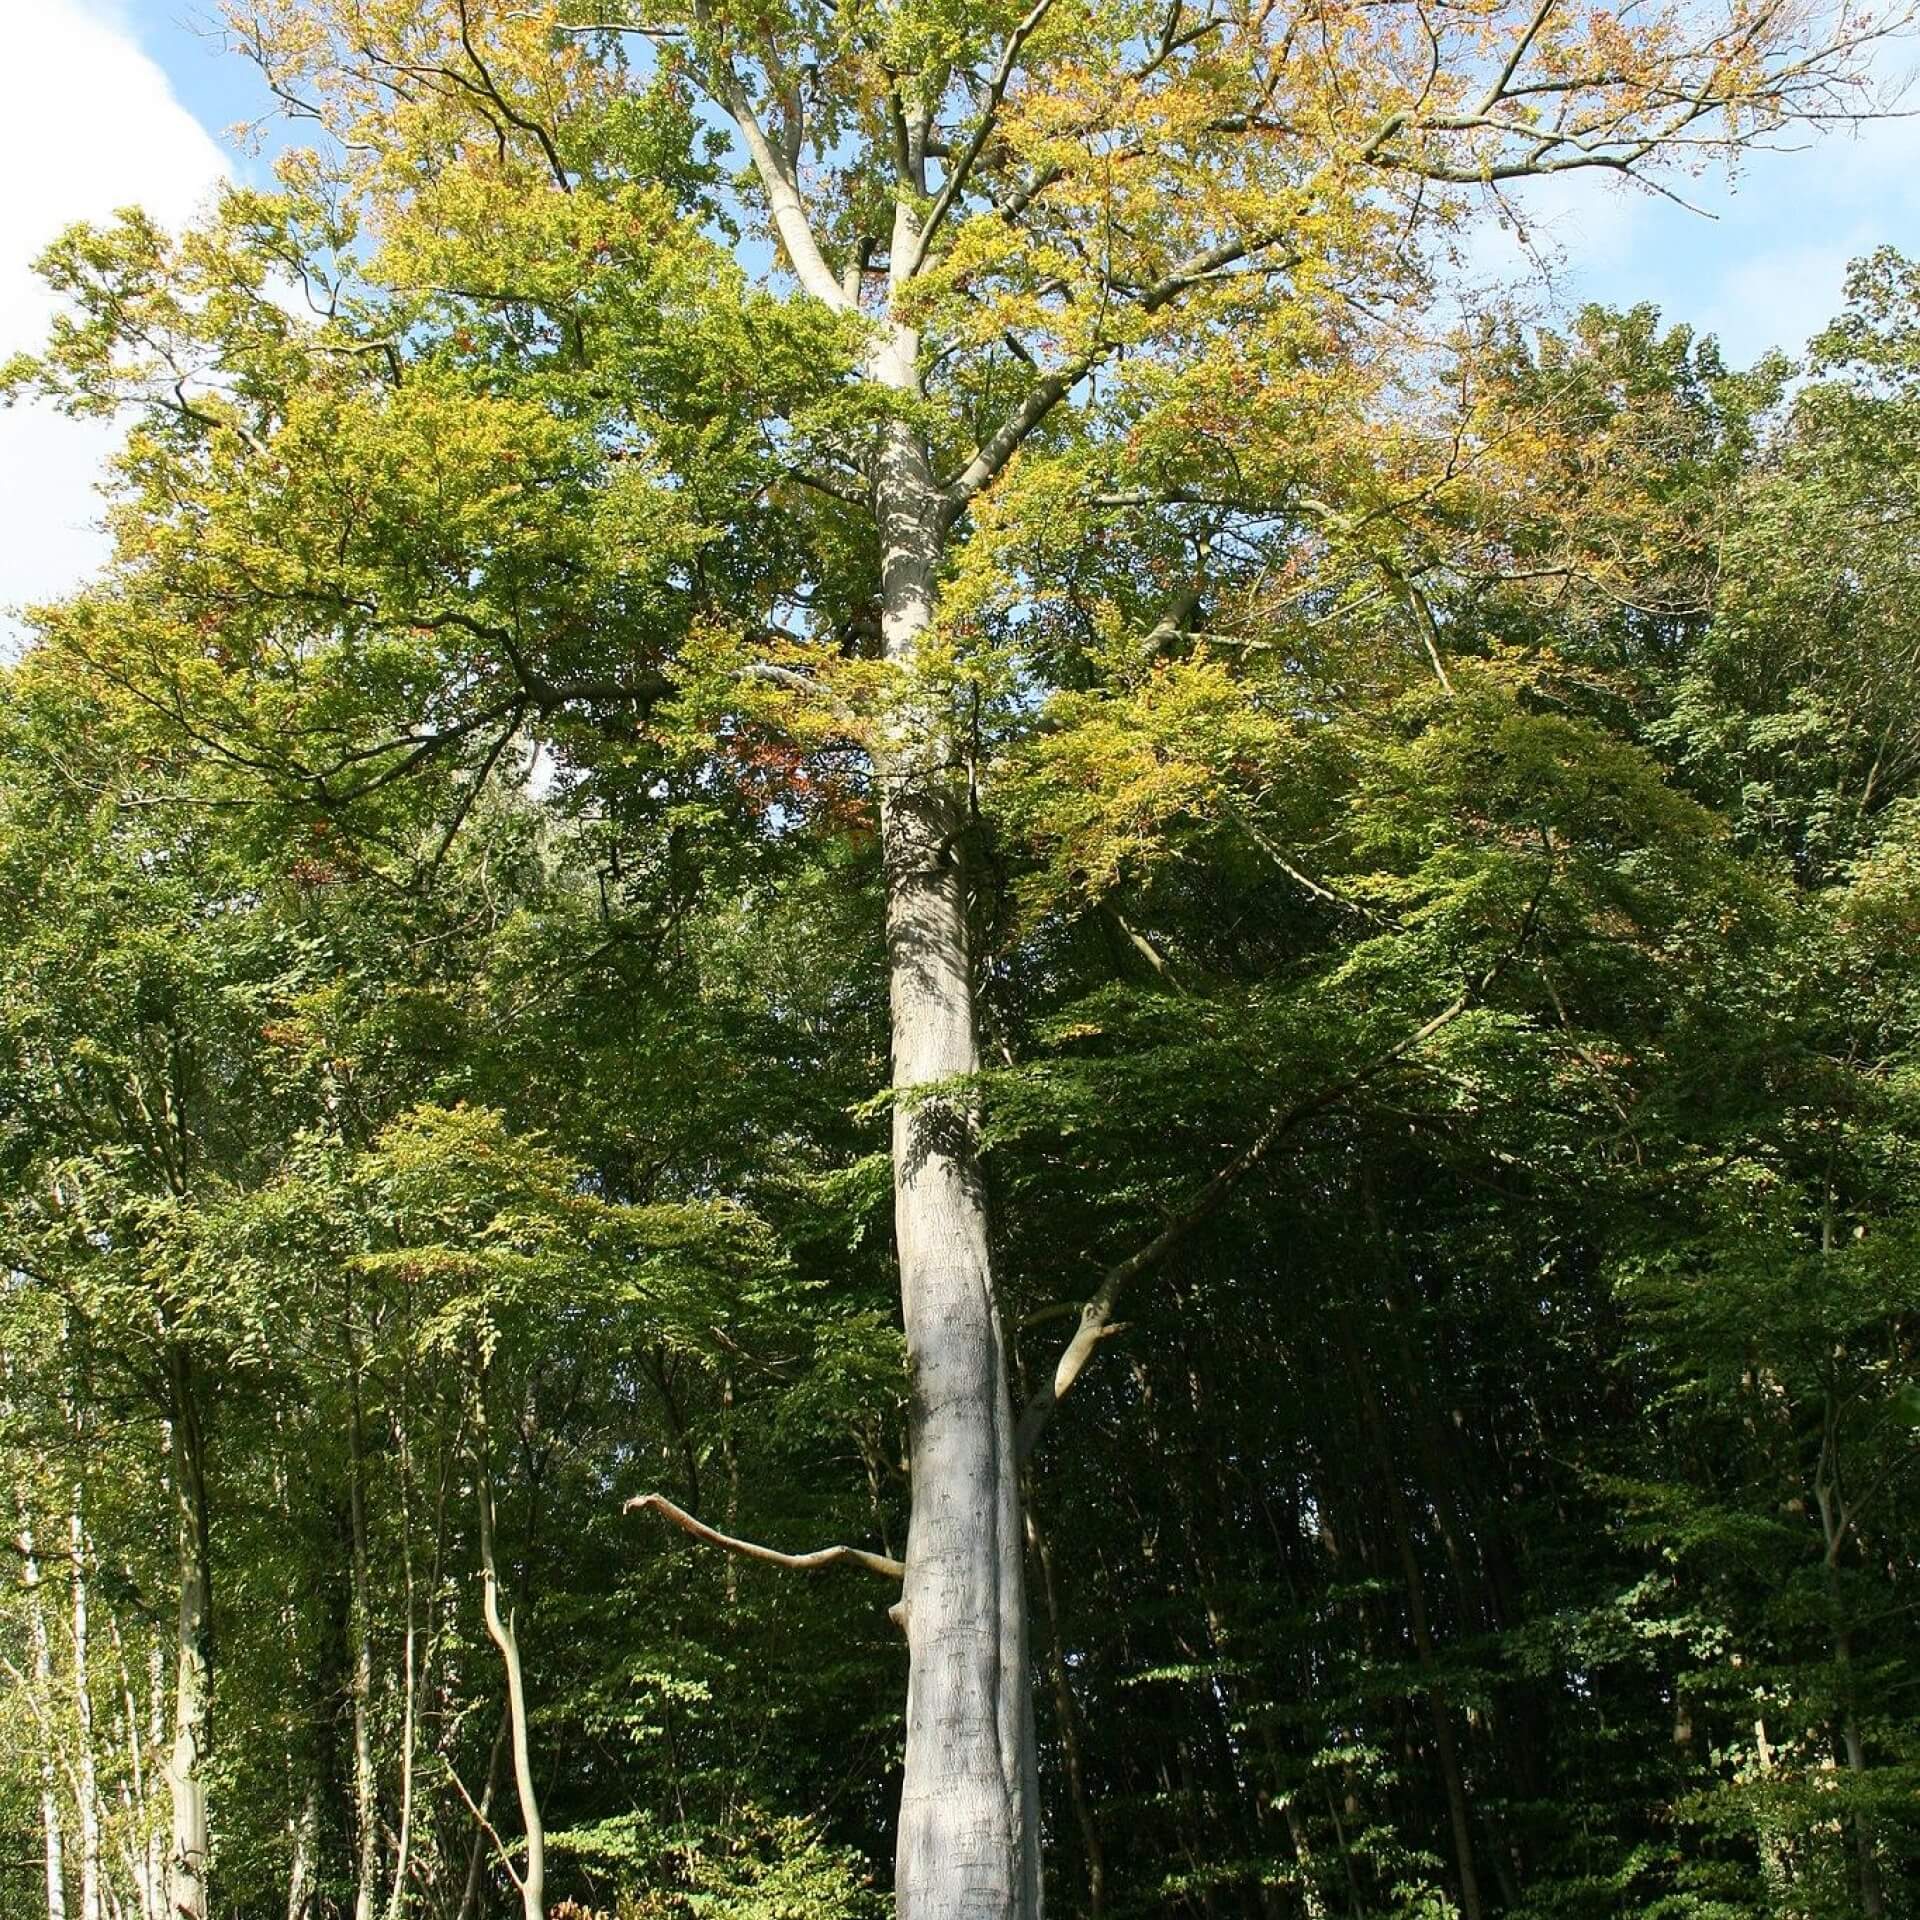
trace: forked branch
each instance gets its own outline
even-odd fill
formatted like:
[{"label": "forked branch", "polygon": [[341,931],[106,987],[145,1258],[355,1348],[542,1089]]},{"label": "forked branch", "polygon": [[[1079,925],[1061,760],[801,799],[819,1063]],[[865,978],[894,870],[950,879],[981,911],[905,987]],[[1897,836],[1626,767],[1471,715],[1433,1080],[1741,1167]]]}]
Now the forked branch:
[{"label": "forked branch", "polygon": [[856,1564],[881,1577],[900,1582],[904,1577],[904,1564],[887,1556],[844,1545],[834,1545],[799,1554],[788,1553],[722,1533],[702,1522],[661,1494],[639,1495],[627,1502],[624,1511],[652,1510],[689,1535],[741,1557],[793,1570],[809,1571],[844,1562]]},{"label": "forked branch", "polygon": [[897,269],[896,284],[904,286],[922,266],[936,233],[970,179],[974,167],[996,126],[999,110],[1026,43],[1043,23],[1053,0],[1035,0],[1031,8],[1011,32],[989,82],[975,129],[966,145],[951,164],[945,180],[920,227],[919,234]]},{"label": "forked branch", "polygon": [[[951,527],[971,502],[1002,470],[1056,406],[1084,378],[1107,361],[1121,346],[1119,337],[1103,337],[1036,381],[1009,417],[982,444],[944,490],[941,512],[944,526]],[[1284,240],[1284,232],[1276,228],[1228,240],[1189,256],[1158,281],[1140,292],[1135,303],[1138,313],[1151,316],[1172,305],[1194,287],[1218,276],[1223,270],[1257,258]],[[1297,264],[1291,255],[1269,263],[1272,271],[1284,271]]]},{"label": "forked branch", "polygon": [[850,300],[822,253],[800,191],[796,159],[777,149],[762,123],[747,88],[732,64],[732,56],[720,39],[705,0],[696,0],[693,16],[702,33],[715,38],[713,97],[735,123],[766,197],[773,224],[796,278],[806,293],[837,310],[857,309],[857,300]]}]

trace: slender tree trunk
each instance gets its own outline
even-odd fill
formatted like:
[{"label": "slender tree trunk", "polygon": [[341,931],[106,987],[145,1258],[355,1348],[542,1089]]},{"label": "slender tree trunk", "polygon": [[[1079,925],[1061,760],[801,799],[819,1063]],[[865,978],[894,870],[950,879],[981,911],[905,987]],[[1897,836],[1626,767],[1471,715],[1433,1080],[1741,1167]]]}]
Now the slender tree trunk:
[{"label": "slender tree trunk", "polygon": [[[1850,1775],[1856,1787],[1864,1785],[1868,1768],[1858,1717],[1852,1636],[1847,1621],[1847,1603],[1837,1560],[1847,1537],[1838,1515],[1836,1490],[1826,1476],[1823,1456],[1823,1470],[1816,1480],[1816,1500],[1825,1539],[1825,1574],[1833,1622],[1832,1641],[1840,1686],[1840,1733]],[[1852,1817],[1861,1911],[1866,1920],[1879,1920],[1886,1910],[1885,1895],[1880,1878],[1876,1837],[1872,1820],[1864,1809],[1856,1806]],[[1832,1448],[1832,1416],[1829,1410],[1826,1449]]]},{"label": "slender tree trunk", "polygon": [[495,1547],[493,1488],[490,1461],[490,1447],[482,1387],[476,1395],[475,1419],[479,1537],[483,1586],[483,1608],[487,1630],[502,1658],[506,1678],[514,1770],[526,1846],[525,1866],[519,1877],[525,1920],[544,1920],[544,1830],[532,1769],[523,1671],[513,1613],[501,1614]]},{"label": "slender tree trunk", "polygon": [[1048,1669],[1055,1698],[1055,1711],[1071,1801],[1082,1840],[1087,1874],[1087,1920],[1104,1920],[1106,1873],[1104,1849],[1092,1800],[1086,1785],[1078,1706],[1074,1696],[1062,1629],[1056,1579],[1048,1540],[1029,1503],[1026,1517],[1035,1563],[1039,1571],[1047,1628]]},{"label": "slender tree trunk", "polygon": [[77,1743],[76,1794],[81,1846],[81,1920],[102,1920],[101,1822],[93,1706],[89,1670],[89,1606],[82,1485],[74,1483],[70,1516],[72,1672]]},{"label": "slender tree trunk", "polygon": [[[393,1879],[387,1906],[387,1920],[399,1920],[405,1908],[412,1839],[416,1735],[420,1678],[418,1651],[417,1599],[412,1540],[412,1467],[404,1410],[395,1430],[401,1473],[401,1535],[403,1590],[405,1614],[402,1651],[403,1691],[400,1755],[399,1813]],[[436,1538],[444,1516],[444,1487],[436,1520]]]},{"label": "slender tree trunk", "polygon": [[[1289,1788],[1277,1796],[1297,1862],[1302,1908],[1307,1920],[1326,1920],[1327,1906],[1320,1884],[1320,1873],[1307,1828],[1299,1808],[1297,1792]],[[1269,1741],[1270,1765],[1274,1758]]]},{"label": "slender tree trunk", "polygon": [[[1770,1902],[1769,1913],[1781,1920],[1804,1920],[1804,1913],[1791,1902],[1791,1891],[1796,1877],[1790,1849],[1777,1820],[1768,1818],[1763,1821],[1756,1836],[1762,1872]],[[1762,1776],[1771,1774],[1774,1769],[1773,1748],[1762,1715],[1753,1722],[1756,1755]]]},{"label": "slender tree trunk", "polygon": [[123,1826],[118,1842],[122,1860],[138,1893],[142,1920],[160,1920],[160,1890],[156,1882],[148,1830],[150,1825],[142,1724],[123,1639],[115,1613],[109,1608],[106,1616],[110,1641],[114,1654],[119,1700],[115,1715],[123,1724],[118,1728],[126,1752],[126,1770],[117,1789]]},{"label": "slender tree trunk", "polygon": [[352,1708],[355,1772],[356,1862],[354,1920],[373,1920],[378,1878],[379,1838],[371,1728],[371,1700],[373,1677],[372,1621],[366,1509],[364,1424],[357,1338],[351,1325],[352,1297],[349,1292],[347,1302],[350,1551],[354,1653]]},{"label": "slender tree trunk", "polygon": [[32,1650],[35,1692],[39,1701],[34,1710],[41,1727],[42,1749],[40,1758],[41,1804],[46,1912],[49,1920],[66,1920],[67,1911],[62,1813],[58,1792],[52,1715],[53,1685],[51,1649],[40,1576],[31,1527],[23,1518],[18,1536]]},{"label": "slender tree trunk", "polygon": [[[1868,1764],[1858,1719],[1853,1647],[1838,1561],[1848,1533],[1839,1504],[1836,1410],[1830,1396],[1824,1409],[1822,1454],[1815,1478],[1816,1502],[1823,1530],[1825,1575],[1833,1621],[1832,1640],[1841,1693],[1841,1736],[1850,1775],[1857,1789],[1864,1784]],[[1852,1820],[1862,1915],[1868,1920],[1879,1920],[1886,1911],[1874,1824],[1864,1808],[1856,1806]],[[1835,1199],[1830,1161],[1821,1226],[1822,1260],[1832,1257],[1835,1244]]]},{"label": "slender tree trunk", "polygon": [[[167,1748],[167,1705],[165,1636],[156,1629],[148,1643],[148,1751],[159,1757]],[[157,1817],[147,1819],[147,1884],[152,1894],[155,1915],[166,1915],[170,1886],[168,1863],[169,1830],[165,1830]],[[171,1793],[170,1772],[163,1765],[162,1772]],[[146,1802],[142,1801],[143,1818],[147,1815]]]},{"label": "slender tree trunk", "polygon": [[317,1890],[318,1848],[320,1807],[319,1784],[310,1772],[290,1825],[290,1844],[287,1907],[287,1920],[308,1920],[313,1910]]},{"label": "slender tree trunk", "polygon": [[[303,1610],[292,1589],[281,1592],[278,1626],[287,1652],[290,1691],[308,1706],[298,1718],[312,1724],[291,1727],[283,1753],[286,1785],[285,1831],[287,1842],[286,1920],[310,1920],[317,1898],[322,1769],[316,1752],[320,1686],[303,1653]],[[292,1506],[289,1436],[282,1421],[276,1416],[277,1445],[273,1457],[273,1482],[278,1521],[287,1538],[294,1537],[296,1524]]]},{"label": "slender tree trunk", "polygon": [[[891,1007],[895,1221],[910,1378],[912,1499],[902,1606],[910,1663],[896,1877],[899,1920],[1037,1920],[1041,1903],[1035,1750],[1023,1578],[1024,1543],[1008,1371],[990,1266],[986,1201],[973,1139],[973,1117],[965,1097],[914,1097],[914,1090],[963,1078],[978,1070],[965,862],[966,795],[947,718],[937,698],[908,694],[880,756]],[[932,617],[943,522],[924,435],[904,420],[886,428],[873,472],[881,549],[881,628],[886,658],[911,674]],[[918,392],[917,335],[892,322],[869,363],[876,380],[905,396]],[[904,258],[912,243],[911,212],[900,208],[892,257]]]},{"label": "slender tree trunk", "polygon": [[[740,1480],[738,1450],[735,1429],[735,1388],[732,1374],[730,1370],[721,1375],[721,1413],[720,1442],[726,1486],[725,1527],[730,1534],[738,1531]],[[723,1570],[724,1590],[729,1621],[735,1617],[738,1604],[738,1562],[729,1554]]]},{"label": "slender tree trunk", "polygon": [[168,1353],[172,1392],[171,1449],[176,1529],[178,1604],[175,1655],[174,1732],[166,1770],[172,1810],[168,1905],[172,1920],[208,1920],[209,1807],[205,1768],[210,1753],[212,1660],[211,1613],[204,1444],[190,1362],[177,1345]]},{"label": "slender tree trunk", "polygon": [[[1852,1821],[1855,1843],[1862,1913],[1866,1920],[1878,1920],[1886,1911],[1885,1895],[1881,1882],[1873,1823],[1863,1810],[1856,1808]],[[1852,1649],[1850,1635],[1843,1629],[1835,1636],[1835,1650],[1847,1696],[1842,1723],[1843,1744],[1849,1770],[1856,1787],[1864,1784],[1868,1769],[1865,1748],[1853,1699]]]},{"label": "slender tree trunk", "polygon": [[461,1900],[454,1920],[469,1920],[476,1911],[479,1898],[483,1865],[489,1840],[487,1825],[498,1786],[500,1767],[511,1729],[511,1713],[503,1714],[491,1749],[487,1774],[478,1805],[479,1818],[474,1822]]}]

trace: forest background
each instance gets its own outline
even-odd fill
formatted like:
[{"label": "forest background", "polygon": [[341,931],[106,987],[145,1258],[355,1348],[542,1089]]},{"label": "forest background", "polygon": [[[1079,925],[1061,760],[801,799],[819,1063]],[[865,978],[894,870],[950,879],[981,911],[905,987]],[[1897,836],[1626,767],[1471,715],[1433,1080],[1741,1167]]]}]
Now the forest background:
[{"label": "forest background", "polygon": [[1802,357],[1741,367],[1648,307],[1541,317],[1465,283],[1475,221],[1517,218],[1509,179],[1589,167],[1665,185],[1875,103],[1862,84],[1899,21],[1791,10],[1160,6],[606,9],[289,3],[236,12],[231,31],[293,119],[274,186],[236,189],[180,234],[133,214],[62,239],[44,263],[63,316],[8,389],[124,425],[106,567],[39,613],[0,703],[0,1412],[10,1543],[0,1597],[0,1906],[8,1915],[847,1915],[1194,1914],[1903,1915],[1920,1885],[1912,1467],[1920,1444],[1912,1056],[1920,1017],[1919,268],[1880,249]]}]

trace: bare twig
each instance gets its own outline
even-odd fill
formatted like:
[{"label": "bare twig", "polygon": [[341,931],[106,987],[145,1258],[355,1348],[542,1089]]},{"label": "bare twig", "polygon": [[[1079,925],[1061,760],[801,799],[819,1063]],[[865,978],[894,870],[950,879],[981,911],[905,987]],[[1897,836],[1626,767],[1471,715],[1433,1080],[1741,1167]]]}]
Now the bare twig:
[{"label": "bare twig", "polygon": [[443,1758],[443,1765],[448,1777],[469,1809],[478,1825],[493,1842],[497,1850],[502,1864],[518,1890],[524,1891],[524,1880],[514,1865],[506,1844],[486,1814],[473,1798],[451,1763]]}]

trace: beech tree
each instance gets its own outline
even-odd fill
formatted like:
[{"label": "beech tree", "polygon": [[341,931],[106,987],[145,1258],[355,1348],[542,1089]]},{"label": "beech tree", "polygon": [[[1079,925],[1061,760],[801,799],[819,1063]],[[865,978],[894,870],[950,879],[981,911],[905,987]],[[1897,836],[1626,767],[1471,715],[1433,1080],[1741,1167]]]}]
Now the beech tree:
[{"label": "beech tree", "polygon": [[[397,884],[440,869],[501,761],[534,736],[569,804],[665,823],[710,863],[728,836],[777,843],[787,822],[877,809],[891,1043],[886,1089],[913,1503],[903,1553],[834,1550],[903,1585],[895,1613],[910,1652],[894,1890],[906,1920],[1038,1914],[1041,1838],[1021,1476],[1039,1436],[1114,1329],[1119,1303],[1318,1116],[1461,1033],[1556,916],[1598,915],[1625,819],[1671,851],[1695,821],[1627,749],[1520,716],[1526,673],[1449,667],[1448,593],[1463,579],[1618,581],[1578,524],[1539,567],[1472,508],[1506,459],[1469,353],[1439,348],[1426,328],[1448,236],[1514,181],[1573,170],[1645,177],[1865,107],[1865,56],[1904,20],[1783,7],[1389,6],[660,7],[284,0],[232,10],[231,31],[321,146],[283,162],[279,194],[236,192],[177,242],[138,217],[63,240],[47,263],[71,314],[9,380],[83,412],[133,408],[114,568],[46,624],[49,642],[190,741],[237,787],[339,837]],[[1017,818],[1037,852],[1026,907],[1097,902],[1162,851],[1169,820],[1234,817],[1296,886],[1332,891],[1264,830],[1302,685],[1260,656],[1312,600],[1389,669],[1401,722],[1432,737],[1405,765],[1343,742],[1343,767],[1377,805],[1354,842],[1397,860],[1431,817],[1465,817],[1471,770],[1516,749],[1465,882],[1418,863],[1381,884],[1384,910],[1423,914],[1428,942],[1355,958],[1392,986],[1314,1073],[1215,1133],[1218,1157],[1091,1289],[1071,1340],[1017,1404],[981,1149],[981,921],[993,819]],[[1428,1680],[1465,1912],[1481,1911],[1449,1697]],[[673,1504],[659,1508],[736,1553],[779,1557]],[[1167,956],[1122,915],[1121,936],[1157,972]],[[1383,1484],[1396,1484],[1390,1443],[1367,1425]]]}]

